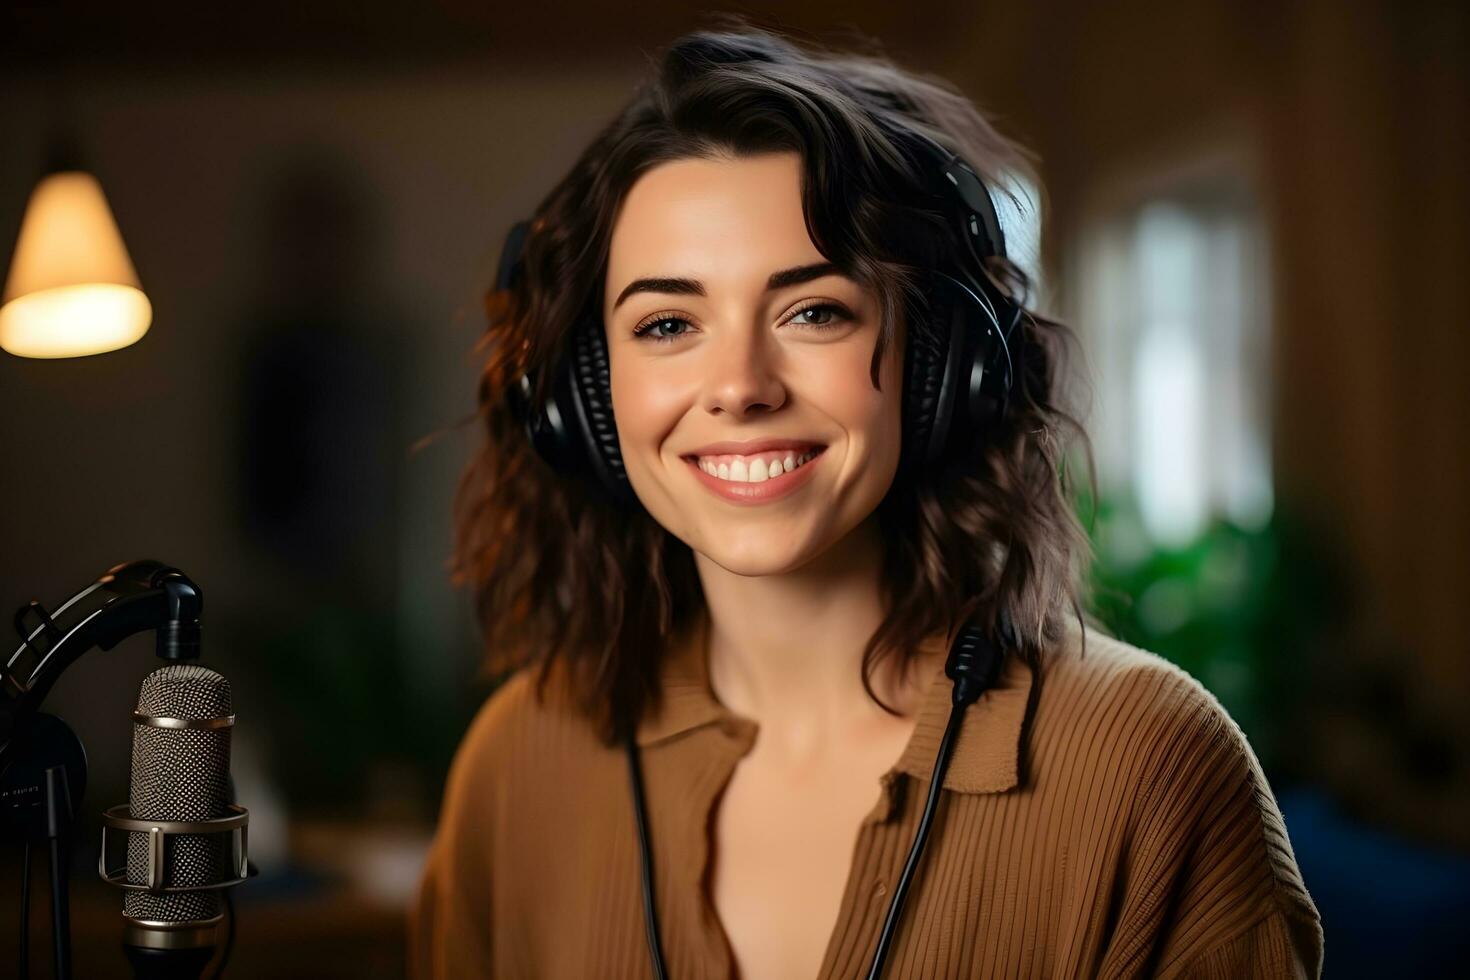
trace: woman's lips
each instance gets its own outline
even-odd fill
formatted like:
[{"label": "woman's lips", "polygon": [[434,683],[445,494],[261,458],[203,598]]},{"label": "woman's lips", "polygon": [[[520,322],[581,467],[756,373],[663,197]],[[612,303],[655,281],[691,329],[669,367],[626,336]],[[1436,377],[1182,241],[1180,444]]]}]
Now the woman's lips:
[{"label": "woman's lips", "polygon": [[730,502],[743,505],[764,504],[784,497],[798,489],[811,479],[810,472],[825,454],[824,446],[814,457],[795,469],[758,483],[751,483],[723,480],[700,469],[697,457],[684,459],[697,479],[714,494]]}]

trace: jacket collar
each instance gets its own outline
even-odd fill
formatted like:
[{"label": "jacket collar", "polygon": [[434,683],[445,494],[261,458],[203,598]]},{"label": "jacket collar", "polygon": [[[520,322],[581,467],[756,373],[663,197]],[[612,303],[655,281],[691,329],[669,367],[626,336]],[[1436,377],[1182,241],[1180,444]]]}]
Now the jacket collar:
[{"label": "jacket collar", "polygon": [[[1007,656],[998,681],[967,709],[944,780],[944,789],[967,793],[1003,792],[1018,785],[1023,730],[1033,678],[1031,669],[1016,656]],[[662,706],[639,723],[635,740],[642,747],[654,746],[701,727],[720,724],[728,728],[755,724],[739,717],[715,699],[708,677],[708,614],[703,613],[671,643],[662,667]],[[900,772],[928,781],[951,710],[952,683],[940,665],[929,681],[914,732],[890,774]],[[936,636],[925,641],[924,649],[944,645],[944,637]]]}]

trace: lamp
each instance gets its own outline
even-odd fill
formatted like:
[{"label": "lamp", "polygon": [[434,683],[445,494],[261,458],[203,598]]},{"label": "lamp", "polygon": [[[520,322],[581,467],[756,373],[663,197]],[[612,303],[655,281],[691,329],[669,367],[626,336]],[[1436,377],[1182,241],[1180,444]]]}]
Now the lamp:
[{"label": "lamp", "polygon": [[147,330],[152,320],[152,307],[142,288],[98,180],[89,172],[65,168],[47,173],[33,189],[23,218],[0,307],[0,347],[17,356],[40,358],[76,357],[116,350],[136,342]]}]

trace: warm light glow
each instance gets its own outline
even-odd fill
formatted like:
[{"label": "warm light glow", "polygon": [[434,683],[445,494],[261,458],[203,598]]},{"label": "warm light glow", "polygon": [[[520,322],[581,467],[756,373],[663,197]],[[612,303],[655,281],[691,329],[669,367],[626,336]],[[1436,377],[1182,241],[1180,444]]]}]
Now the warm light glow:
[{"label": "warm light glow", "polygon": [[115,350],[133,343],[145,333],[151,321],[152,306],[142,291],[130,286],[111,284],[83,284],[46,290],[22,296],[0,308],[0,345],[12,354],[36,358],[55,358],[81,356]]},{"label": "warm light glow", "polygon": [[133,343],[147,331],[152,319],[151,304],[143,292],[99,183],[91,174],[75,171],[48,174],[33,191],[25,213],[0,308],[0,347],[18,356],[49,358],[81,356],[115,350]]}]

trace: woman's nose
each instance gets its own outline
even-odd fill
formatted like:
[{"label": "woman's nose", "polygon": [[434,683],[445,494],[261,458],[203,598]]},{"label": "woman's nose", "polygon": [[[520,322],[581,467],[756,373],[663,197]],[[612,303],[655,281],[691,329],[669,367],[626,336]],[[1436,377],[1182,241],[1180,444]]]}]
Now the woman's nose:
[{"label": "woman's nose", "polygon": [[774,340],[752,330],[727,330],[719,343],[708,345],[708,363],[704,365],[705,385],[704,401],[706,410],[712,413],[721,412],[739,417],[756,410],[772,410],[784,404],[786,391],[779,372],[779,350]]}]

